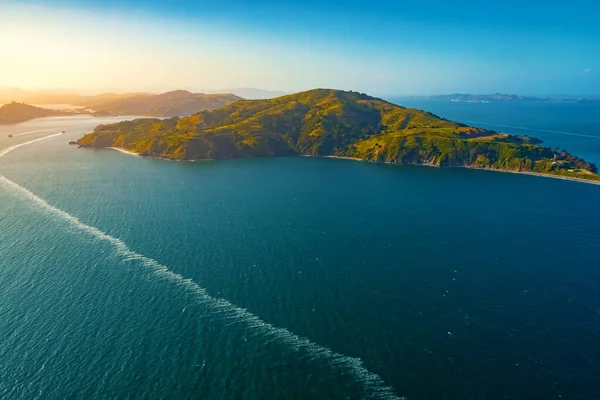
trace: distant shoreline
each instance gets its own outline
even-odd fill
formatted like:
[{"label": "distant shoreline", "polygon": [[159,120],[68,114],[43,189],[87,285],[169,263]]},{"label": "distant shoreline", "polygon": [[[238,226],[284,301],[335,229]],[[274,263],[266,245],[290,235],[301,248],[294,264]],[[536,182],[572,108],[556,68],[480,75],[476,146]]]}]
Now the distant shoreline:
[{"label": "distant shoreline", "polygon": [[525,171],[513,171],[497,169],[485,168],[471,167],[465,166],[467,167],[460,167],[463,168],[478,170],[482,170],[496,172],[508,173],[524,175],[529,175],[550,178],[572,181],[591,184],[596,185],[600,185],[600,181],[593,181],[580,178],[572,177],[550,174],[541,173]]},{"label": "distant shoreline", "polygon": [[473,167],[469,166],[451,167],[442,167],[430,164],[405,164],[371,161],[353,157],[335,156],[319,156],[301,155],[305,157],[324,158],[346,159],[354,161],[358,161],[377,164],[400,165],[411,165],[441,168],[462,168],[474,170],[479,170],[497,172],[508,173],[522,175],[527,175],[550,178],[572,181],[596,185],[600,185],[600,181],[593,181],[580,178],[549,174],[525,171],[513,171],[498,169]]},{"label": "distant shoreline", "polygon": [[[353,157],[335,156],[332,155],[324,156],[300,155],[300,157],[321,158],[341,159],[364,162],[376,164],[383,164],[404,166],[409,165],[422,166],[440,168],[461,168],[474,170],[478,170],[507,173],[522,175],[527,175],[571,181],[596,185],[600,186],[600,181],[594,181],[573,177],[524,171],[513,171],[497,169],[466,166],[456,167],[442,167],[431,164],[406,164],[371,161]],[[207,161],[216,161],[212,159],[200,160],[172,160],[164,157],[144,156],[139,155],[139,153],[116,147],[105,147],[107,148],[138,157],[144,157],[168,160],[169,161],[186,161],[190,162]],[[255,157],[258,158],[266,158],[264,157]]]},{"label": "distant shoreline", "polygon": [[409,99],[446,101],[456,103],[539,103],[562,104],[600,104],[600,97],[595,96],[589,97],[564,97],[560,96],[554,97],[540,97],[498,93],[492,94],[462,94],[456,93],[454,94],[428,95],[388,96],[392,99]]},{"label": "distant shoreline", "polygon": [[[169,161],[176,162],[203,162],[214,161],[217,159],[209,159],[191,160],[187,160],[171,159],[166,157],[152,156],[140,155],[139,153],[121,148],[115,147],[101,147],[95,149],[110,149],[114,150],[130,155],[141,158],[148,158],[152,159]],[[94,146],[90,148],[95,148]]]}]

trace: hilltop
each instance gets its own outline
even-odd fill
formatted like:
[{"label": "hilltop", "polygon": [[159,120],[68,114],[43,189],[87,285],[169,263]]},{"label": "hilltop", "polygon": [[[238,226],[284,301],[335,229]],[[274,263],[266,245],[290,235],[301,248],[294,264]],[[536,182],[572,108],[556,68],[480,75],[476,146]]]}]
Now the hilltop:
[{"label": "hilltop", "polygon": [[568,153],[540,146],[537,139],[503,134],[446,120],[428,112],[406,108],[361,93],[326,89],[317,89],[267,100],[241,100],[216,110],[199,112],[187,117],[166,119],[141,119],[99,126],[91,133],[79,139],[78,144],[83,147],[117,147],[136,152],[141,155],[183,160],[300,155],[349,157],[367,161],[403,164],[423,164],[439,166],[457,166],[550,174],[600,181],[596,166]]},{"label": "hilltop", "polygon": [[255,88],[232,88],[228,89],[224,89],[217,91],[212,91],[209,93],[231,93],[245,99],[268,99],[285,95],[287,93],[282,91],[276,90],[267,90]]},{"label": "hilltop", "polygon": [[27,121],[35,118],[39,118],[56,116],[73,115],[73,112],[55,110],[32,106],[24,103],[11,102],[0,107],[0,124],[14,124]]}]

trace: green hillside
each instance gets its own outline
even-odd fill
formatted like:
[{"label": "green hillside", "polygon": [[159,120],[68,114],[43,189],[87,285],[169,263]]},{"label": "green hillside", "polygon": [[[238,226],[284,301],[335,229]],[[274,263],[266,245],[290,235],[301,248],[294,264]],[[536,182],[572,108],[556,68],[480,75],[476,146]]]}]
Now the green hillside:
[{"label": "green hillside", "polygon": [[405,108],[361,93],[324,89],[315,90],[264,100],[241,100],[216,110],[200,112],[184,118],[158,119],[142,119],[100,126],[79,140],[78,145],[85,147],[121,147],[144,155],[186,160],[287,155],[338,156],[351,157],[369,161],[405,164],[424,164],[440,166],[461,166],[545,173],[600,180],[595,166],[567,153],[540,146],[536,139],[502,134],[449,121],[423,111]]}]

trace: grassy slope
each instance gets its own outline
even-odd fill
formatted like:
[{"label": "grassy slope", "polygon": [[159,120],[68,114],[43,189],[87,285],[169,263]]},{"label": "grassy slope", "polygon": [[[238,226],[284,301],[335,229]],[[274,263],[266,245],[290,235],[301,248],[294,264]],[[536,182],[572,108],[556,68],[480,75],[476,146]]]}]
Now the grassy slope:
[{"label": "grassy slope", "polygon": [[199,159],[268,156],[298,154],[321,156],[332,155],[358,158],[369,161],[408,164],[427,164],[441,166],[462,166],[545,173],[599,180],[595,166],[565,152],[555,155],[552,149],[539,146],[534,139],[501,134],[445,120],[426,112],[402,107],[358,93],[323,89],[318,89],[267,100],[242,100],[213,111],[204,111],[185,118],[172,118],[167,120],[145,119],[102,126],[79,140],[80,145],[88,147],[122,147],[144,155],[165,157],[175,159]]}]

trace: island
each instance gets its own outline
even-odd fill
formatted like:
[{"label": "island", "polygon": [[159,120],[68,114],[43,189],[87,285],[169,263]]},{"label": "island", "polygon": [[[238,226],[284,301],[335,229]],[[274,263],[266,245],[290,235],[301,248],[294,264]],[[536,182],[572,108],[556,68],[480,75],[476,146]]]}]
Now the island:
[{"label": "island", "polygon": [[23,103],[11,102],[0,107],[0,124],[15,124],[27,121],[36,118],[50,117],[57,116],[73,115],[74,113],[69,111],[53,110],[29,105]]},{"label": "island", "polygon": [[495,93],[493,94],[452,94],[444,95],[422,96],[413,96],[399,97],[399,98],[422,99],[449,101],[458,103],[462,102],[471,103],[485,103],[508,102],[525,102],[548,103],[600,103],[600,98],[592,98],[574,97],[570,98],[560,97],[539,97],[510,94]]},{"label": "island", "polygon": [[118,148],[144,156],[160,157],[175,160],[199,160],[244,157],[259,157],[299,155],[349,158],[366,161],[399,164],[417,164],[444,167],[465,167],[541,174],[593,181],[600,181],[596,166],[564,151],[541,146],[539,140],[527,137],[510,135],[449,121],[428,112],[403,107],[357,92],[326,89],[317,89],[266,100],[241,100],[216,110],[199,112],[186,117],[163,119],[144,118],[99,126],[76,142],[81,147],[104,148]]}]

